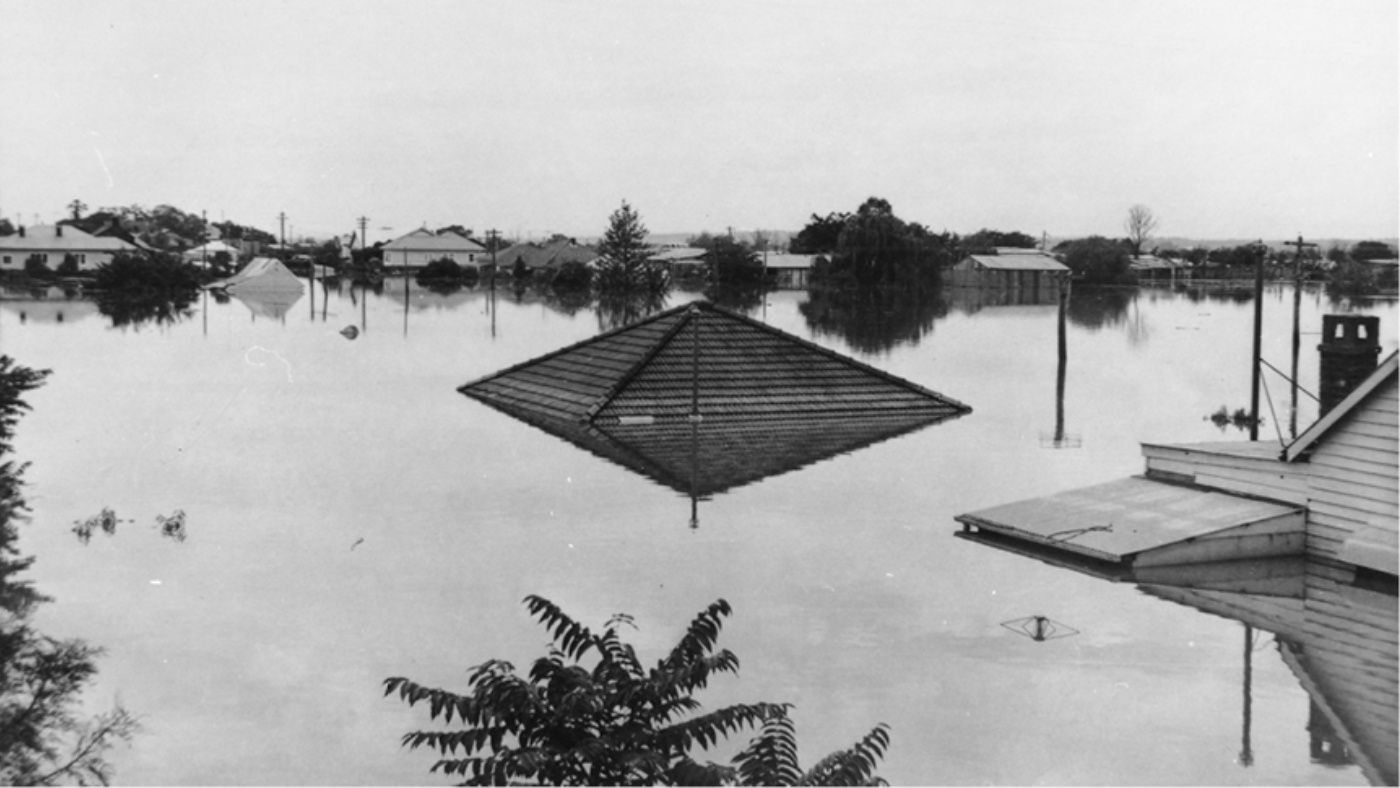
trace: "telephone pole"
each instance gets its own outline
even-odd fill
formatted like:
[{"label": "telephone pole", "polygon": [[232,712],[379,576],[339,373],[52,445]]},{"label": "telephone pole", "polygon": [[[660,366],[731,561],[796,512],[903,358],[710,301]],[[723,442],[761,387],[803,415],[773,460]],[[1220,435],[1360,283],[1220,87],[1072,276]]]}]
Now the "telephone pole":
[{"label": "telephone pole", "polygon": [[1300,318],[1302,275],[1302,255],[1305,247],[1317,248],[1317,244],[1305,242],[1300,233],[1296,241],[1285,242],[1284,246],[1295,246],[1294,273],[1294,305],[1292,335],[1291,399],[1290,430],[1292,437],[1297,438],[1298,385],[1300,346]]},{"label": "telephone pole", "polygon": [[285,225],[287,217],[285,212],[281,212],[277,217],[279,221],[280,251],[282,257],[285,257],[286,246],[285,235]]},{"label": "telephone pole", "polygon": [[360,232],[361,250],[365,250],[368,217],[362,215],[362,216],[358,218]]}]

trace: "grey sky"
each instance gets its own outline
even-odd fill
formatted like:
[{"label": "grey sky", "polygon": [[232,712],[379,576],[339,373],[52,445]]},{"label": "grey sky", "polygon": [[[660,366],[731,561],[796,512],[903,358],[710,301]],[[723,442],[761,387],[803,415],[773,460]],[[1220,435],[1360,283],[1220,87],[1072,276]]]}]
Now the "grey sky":
[{"label": "grey sky", "polygon": [[625,198],[654,232],[756,228],[799,229],[811,214],[853,210],[869,195],[888,198],[901,218],[965,234],[983,227],[1056,235],[1120,234],[1128,206],[1144,202],[1162,218],[1159,234],[1204,238],[1393,237],[1400,222],[1400,32],[1394,0],[1374,2],[849,2],[211,2],[0,2],[0,214],[25,223],[58,219],[73,198],[98,206],[163,203],[275,231],[282,210],[297,234],[349,233],[359,215],[370,216],[371,240],[451,223],[508,233],[596,235]]}]

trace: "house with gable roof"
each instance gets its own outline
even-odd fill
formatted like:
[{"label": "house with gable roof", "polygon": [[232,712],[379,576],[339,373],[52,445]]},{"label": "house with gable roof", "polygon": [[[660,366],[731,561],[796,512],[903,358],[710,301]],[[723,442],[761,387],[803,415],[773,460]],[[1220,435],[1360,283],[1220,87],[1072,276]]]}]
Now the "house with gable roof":
[{"label": "house with gable roof", "polygon": [[14,234],[0,238],[0,270],[21,272],[30,256],[36,256],[51,270],[55,270],[71,254],[82,271],[89,271],[107,263],[119,252],[136,252],[138,247],[119,238],[94,236],[74,226],[57,224],[22,227]]},{"label": "house with gable roof", "polygon": [[418,270],[439,259],[449,259],[462,266],[478,267],[489,261],[488,252],[483,245],[472,239],[450,230],[435,233],[425,227],[409,233],[382,246],[383,263],[386,268],[396,268],[404,270]]}]

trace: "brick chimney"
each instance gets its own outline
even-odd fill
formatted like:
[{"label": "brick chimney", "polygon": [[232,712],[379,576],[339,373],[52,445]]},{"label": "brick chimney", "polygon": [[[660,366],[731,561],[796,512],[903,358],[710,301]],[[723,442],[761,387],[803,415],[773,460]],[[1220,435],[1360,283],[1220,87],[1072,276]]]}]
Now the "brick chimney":
[{"label": "brick chimney", "polygon": [[26,237],[26,228],[21,224],[18,228],[18,237],[22,238]]},{"label": "brick chimney", "polygon": [[1323,315],[1323,341],[1318,347],[1320,354],[1320,415],[1325,414],[1338,404],[1376,368],[1381,349],[1379,338],[1379,317],[1352,315]]},{"label": "brick chimney", "polygon": [[63,226],[60,224],[55,224],[55,237],[61,238],[63,234],[62,229],[63,231]]}]

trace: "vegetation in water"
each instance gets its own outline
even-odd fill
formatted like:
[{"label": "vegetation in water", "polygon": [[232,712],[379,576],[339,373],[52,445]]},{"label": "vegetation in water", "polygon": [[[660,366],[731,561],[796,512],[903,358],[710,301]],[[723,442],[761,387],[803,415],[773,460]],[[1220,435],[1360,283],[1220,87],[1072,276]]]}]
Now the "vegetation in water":
[{"label": "vegetation in water", "polygon": [[450,258],[440,258],[430,262],[417,272],[415,279],[419,284],[436,292],[449,293],[465,287],[473,287],[478,283],[480,275],[475,267],[465,267]]},{"label": "vegetation in water", "polygon": [[[737,673],[740,664],[734,653],[715,649],[723,618],[732,611],[721,599],[697,615],[678,644],[651,669],[644,668],[633,647],[619,638],[618,625],[634,625],[630,615],[614,616],[601,634],[594,633],[546,599],[532,595],[524,600],[528,609],[552,635],[548,654],[536,660],[526,676],[518,675],[512,663],[493,659],[472,668],[467,694],[424,687],[402,676],[384,680],[385,692],[413,705],[426,701],[432,719],[458,728],[409,732],[403,738],[404,747],[433,749],[440,757],[430,771],[464,779],[467,785],[545,784],[550,785],[847,785],[884,784],[874,772],[889,743],[888,729],[881,723],[850,748],[831,754],[804,772],[798,765],[795,733],[787,704],[764,703],[740,704],[705,713],[693,696],[717,673]],[[758,733],[728,765],[697,761],[691,754],[696,745],[705,750],[746,728]]]},{"label": "vegetation in water", "polygon": [[14,430],[20,414],[28,408],[22,394],[41,385],[48,373],[20,366],[7,356],[0,356],[0,611],[0,770],[0,781],[7,785],[108,784],[113,772],[107,757],[114,744],[129,740],[138,731],[135,717],[119,706],[90,718],[79,716],[80,695],[97,673],[96,661],[103,652],[80,639],[59,639],[47,636],[35,628],[33,621],[38,607],[50,601],[21,576],[33,564],[34,558],[19,553],[17,524],[24,521],[27,508],[22,492],[24,467],[9,458]]}]

